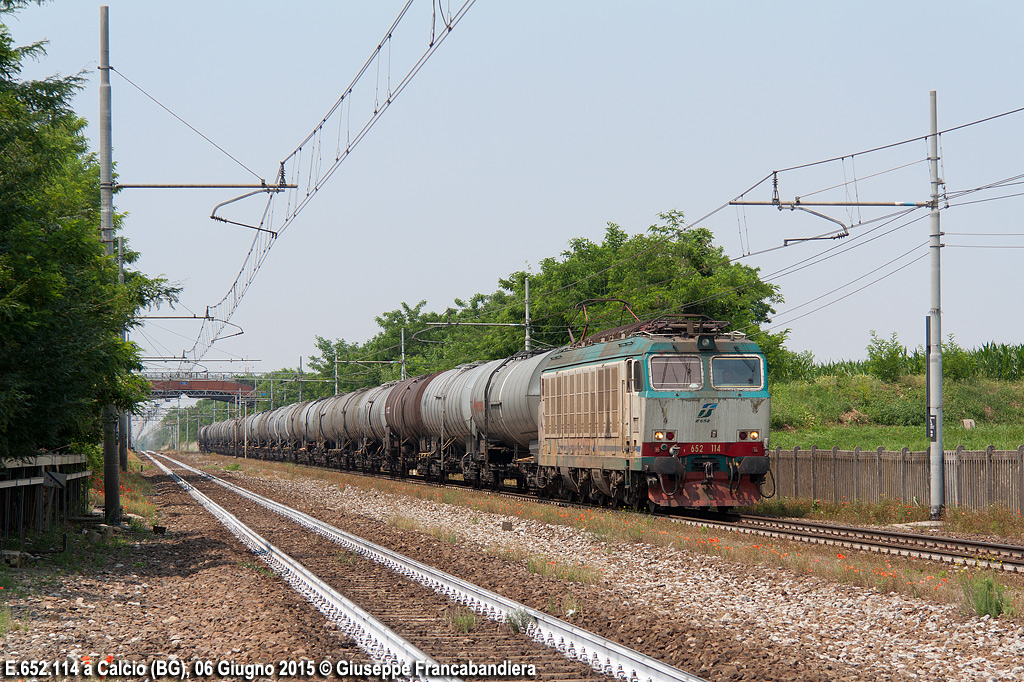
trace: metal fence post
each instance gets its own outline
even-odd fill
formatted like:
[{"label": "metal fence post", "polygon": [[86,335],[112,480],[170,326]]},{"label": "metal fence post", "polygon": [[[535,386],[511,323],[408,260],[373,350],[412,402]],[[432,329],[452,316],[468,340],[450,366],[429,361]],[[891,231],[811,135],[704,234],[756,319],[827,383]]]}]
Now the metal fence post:
[{"label": "metal fence post", "polygon": [[853,454],[854,485],[854,498],[858,501],[860,500],[859,479],[860,470],[859,463],[859,448],[857,448]]},{"label": "metal fence post", "polygon": [[799,446],[794,446],[793,451],[793,479],[794,483],[793,496],[795,498],[799,497],[798,478],[798,461],[797,457],[800,449]]},{"label": "metal fence post", "polygon": [[817,446],[812,446],[810,452],[811,480],[811,499],[819,499],[817,492],[816,460],[817,454]]},{"label": "metal fence post", "polygon": [[[839,492],[838,479],[838,462],[837,458],[838,446],[833,446],[831,453],[831,457],[833,478],[833,497],[834,501],[838,501]],[[845,495],[841,496],[845,498]]]},{"label": "metal fence post", "polygon": [[1024,445],[1020,445],[1017,451],[1017,489],[1016,506],[1018,513],[1024,512]]},{"label": "metal fence post", "polygon": [[985,506],[989,508],[992,504],[993,490],[992,471],[993,454],[994,448],[993,444],[986,447],[985,454]]},{"label": "metal fence post", "polygon": [[910,496],[908,487],[907,456],[909,452],[909,448],[903,447],[900,452],[901,484],[901,498],[905,504],[910,500]]},{"label": "metal fence post", "polygon": [[882,496],[881,461],[881,454],[883,449],[880,445],[875,452],[876,466],[876,501],[880,500]]},{"label": "metal fence post", "polygon": [[962,465],[962,454],[965,450],[964,445],[958,445],[955,450],[954,456],[955,486],[955,498],[954,503],[959,507],[964,501],[962,487],[963,476]]}]

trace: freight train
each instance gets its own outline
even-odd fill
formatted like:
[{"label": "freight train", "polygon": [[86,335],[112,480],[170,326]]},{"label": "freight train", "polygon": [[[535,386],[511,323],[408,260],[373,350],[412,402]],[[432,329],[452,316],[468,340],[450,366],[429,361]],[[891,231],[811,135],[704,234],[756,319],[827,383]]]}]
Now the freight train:
[{"label": "freight train", "polygon": [[467,364],[448,370],[214,423],[199,430],[201,451],[284,460],[400,477],[415,476],[435,481],[454,480],[477,487],[511,488],[545,497],[637,508],[706,508],[723,510],[756,502],[769,469],[768,436],[770,401],[765,379],[765,357],[757,345],[741,333],[725,331],[727,323],[683,316],[640,323],[601,332],[570,346],[537,353],[522,352],[504,359]]}]

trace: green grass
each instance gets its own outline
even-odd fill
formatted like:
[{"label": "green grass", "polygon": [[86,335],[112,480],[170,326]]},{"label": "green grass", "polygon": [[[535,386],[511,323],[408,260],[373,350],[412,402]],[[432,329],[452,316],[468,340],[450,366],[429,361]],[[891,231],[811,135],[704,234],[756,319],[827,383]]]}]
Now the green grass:
[{"label": "green grass", "polygon": [[446,618],[451,628],[458,633],[467,633],[473,630],[477,621],[477,614],[470,609],[462,606],[448,609],[445,613]]},{"label": "green grass", "polygon": [[427,533],[432,536],[443,542],[454,545],[459,543],[459,536],[457,532],[451,529],[444,527],[436,526],[428,529]]},{"label": "green grass", "polygon": [[510,631],[515,634],[523,633],[527,633],[536,621],[529,612],[524,609],[515,609],[508,614],[506,618],[506,623]]},{"label": "green grass", "polygon": [[908,504],[894,500],[884,500],[877,503],[858,501],[835,503],[804,498],[796,499],[783,497],[779,498],[762,499],[757,505],[743,509],[750,513],[782,518],[804,518],[810,520],[831,521],[864,525],[886,525],[929,520],[929,508]]},{"label": "green grass", "polygon": [[599,572],[588,566],[581,564],[568,564],[542,556],[534,556],[527,559],[527,570],[535,574],[553,577],[571,582],[587,584],[596,584],[602,579]]},{"label": "green grass", "polygon": [[964,595],[964,601],[968,611],[978,616],[988,616],[995,618],[1004,614],[1013,615],[1013,607],[1006,588],[1002,585],[994,581],[992,577],[984,576],[969,576],[965,575],[960,582]]},{"label": "green grass", "polygon": [[244,568],[268,577],[276,577],[277,573],[263,562],[258,560],[253,560],[251,561],[242,561],[239,565]]},{"label": "green grass", "polygon": [[9,608],[4,604],[0,604],[0,640],[5,638],[8,632],[17,629],[26,630],[27,626],[13,618]]},{"label": "green grass", "polygon": [[[777,447],[787,450],[797,447],[807,451],[813,446],[826,449],[838,446],[840,450],[852,450],[858,446],[865,450],[873,450],[880,446],[887,450],[898,451],[905,446],[912,451],[927,451],[929,442],[922,426],[889,426],[867,425],[853,426],[831,425],[820,425],[812,427],[793,429],[773,429],[770,433],[770,446],[773,450]],[[946,423],[943,430],[944,449],[954,449],[960,445],[969,450],[983,450],[990,444],[997,450],[1016,450],[1024,441],[1024,424],[979,424],[973,429],[964,429],[962,425]]]},{"label": "green grass", "polygon": [[[129,463],[128,472],[119,472],[120,496],[120,502],[124,512],[134,514],[152,521],[155,518],[157,507],[147,499],[152,490],[151,482],[140,474],[141,463],[137,456],[134,452],[129,452]],[[105,488],[101,468],[90,478],[89,501],[95,507],[103,507],[105,502],[104,497]]]},{"label": "green grass", "polygon": [[[850,450],[854,448],[898,450],[905,446],[919,452],[927,449],[925,395],[925,384],[923,376],[904,376],[892,384],[865,374],[846,375],[838,374],[772,385],[770,445],[774,447],[808,449],[812,446]],[[944,447],[949,450],[961,445],[970,450],[979,450],[991,445],[1000,450],[1014,450],[1024,442],[1024,382],[985,379],[944,382]],[[961,422],[965,419],[973,419],[977,427],[966,430]]]},{"label": "green grass", "polygon": [[959,532],[978,533],[985,535],[992,535],[1012,540],[1017,544],[1024,543],[1024,516],[1001,505],[993,505],[987,509],[979,511],[961,508],[950,508],[945,511],[945,520],[948,528]]}]

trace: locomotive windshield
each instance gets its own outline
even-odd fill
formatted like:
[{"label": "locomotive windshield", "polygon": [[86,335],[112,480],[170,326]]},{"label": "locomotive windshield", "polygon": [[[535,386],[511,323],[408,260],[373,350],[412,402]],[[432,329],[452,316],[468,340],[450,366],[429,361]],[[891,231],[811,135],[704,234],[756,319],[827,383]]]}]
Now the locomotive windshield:
[{"label": "locomotive windshield", "polygon": [[650,358],[650,380],[653,390],[689,390],[700,389],[703,384],[700,358],[696,356],[679,356],[655,355]]},{"label": "locomotive windshield", "polygon": [[718,356],[711,359],[712,383],[715,388],[729,388],[758,389],[763,386],[762,361],[759,356]]}]

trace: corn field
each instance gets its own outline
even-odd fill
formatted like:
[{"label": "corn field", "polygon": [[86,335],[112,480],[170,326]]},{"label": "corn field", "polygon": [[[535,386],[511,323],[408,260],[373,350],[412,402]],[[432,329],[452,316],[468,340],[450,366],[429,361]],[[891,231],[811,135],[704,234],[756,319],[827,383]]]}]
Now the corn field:
[{"label": "corn field", "polygon": [[[781,381],[808,380],[823,376],[838,376],[873,375],[885,379],[883,367],[892,375],[924,375],[928,364],[925,350],[919,347],[910,351],[893,337],[889,340],[874,338],[868,349],[870,358],[866,360],[849,360],[818,363],[808,354],[792,354],[783,372],[779,372],[776,379]],[[951,338],[943,345],[943,374],[945,378],[955,380],[986,379],[1010,381],[1024,381],[1024,344],[1018,345],[987,343],[980,348],[968,350],[957,345]]]}]

